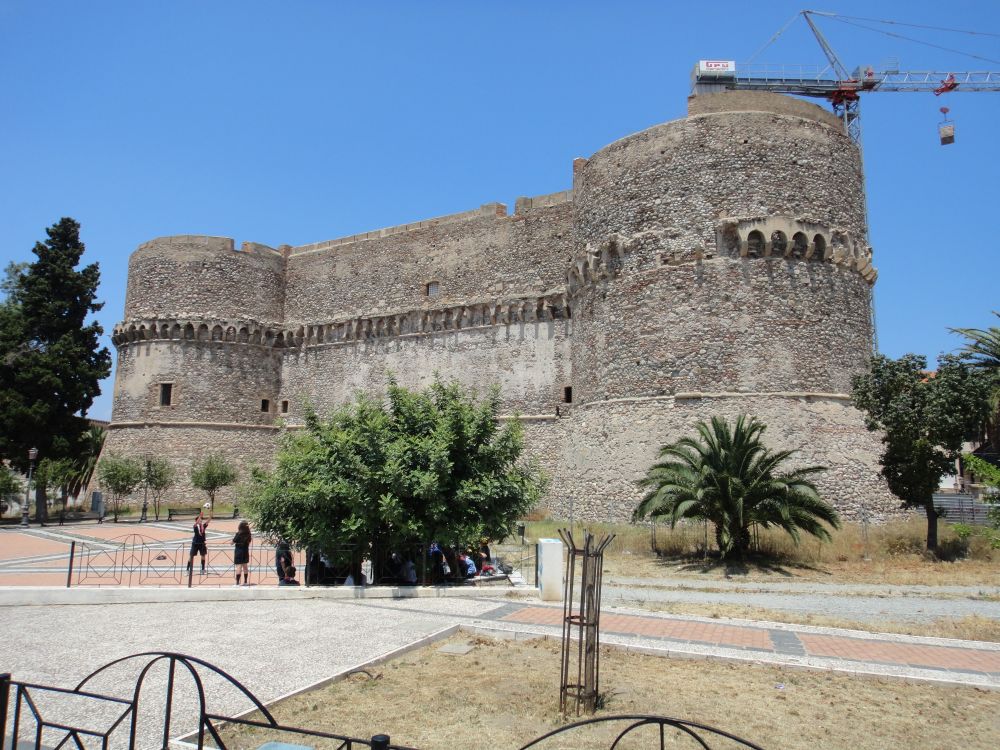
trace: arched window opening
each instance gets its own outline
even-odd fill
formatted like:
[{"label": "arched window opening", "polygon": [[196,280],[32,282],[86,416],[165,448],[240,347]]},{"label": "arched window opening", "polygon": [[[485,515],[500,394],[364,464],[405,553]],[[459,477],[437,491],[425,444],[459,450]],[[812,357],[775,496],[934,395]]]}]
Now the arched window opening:
[{"label": "arched window opening", "polygon": [[821,261],[825,260],[826,254],[826,242],[824,236],[820,234],[816,234],[813,241],[814,245],[814,250],[811,259]]},{"label": "arched window opening", "polygon": [[788,245],[787,235],[780,231],[774,231],[771,236],[771,255],[776,256],[783,257],[787,251]]},{"label": "arched window opening", "polygon": [[758,229],[750,232],[747,238],[747,257],[756,258],[763,256],[765,242],[764,235]]},{"label": "arched window opening", "polygon": [[809,243],[806,235],[802,232],[798,232],[793,235],[792,244],[792,257],[799,259],[805,258]]}]

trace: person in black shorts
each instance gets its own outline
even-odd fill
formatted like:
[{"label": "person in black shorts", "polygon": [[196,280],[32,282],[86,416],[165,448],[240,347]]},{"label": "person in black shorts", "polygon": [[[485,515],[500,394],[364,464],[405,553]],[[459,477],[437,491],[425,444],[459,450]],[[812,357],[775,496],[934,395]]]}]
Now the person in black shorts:
[{"label": "person in black shorts", "polygon": [[248,566],[249,562],[249,549],[252,538],[249,526],[246,521],[241,521],[238,526],[238,530],[232,541],[234,548],[234,561],[236,580],[236,586],[240,586],[240,577],[242,571],[243,579],[243,586],[249,586]]},{"label": "person in black shorts", "polygon": [[192,570],[194,558],[196,554],[200,554],[201,558],[201,574],[204,575],[205,571],[207,551],[206,540],[206,533],[209,520],[203,517],[203,511],[200,510],[193,527],[193,536],[190,551],[190,555],[187,567],[188,572]]}]

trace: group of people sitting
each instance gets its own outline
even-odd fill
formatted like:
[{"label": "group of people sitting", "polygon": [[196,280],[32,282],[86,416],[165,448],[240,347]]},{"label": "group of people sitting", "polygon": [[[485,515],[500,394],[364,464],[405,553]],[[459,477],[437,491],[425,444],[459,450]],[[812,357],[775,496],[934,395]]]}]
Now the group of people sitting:
[{"label": "group of people sitting", "polygon": [[[320,584],[365,585],[369,583],[412,586],[422,583],[440,584],[457,582],[482,576],[498,575],[487,539],[482,539],[477,551],[472,546],[454,547],[433,542],[428,546],[415,549],[410,553],[394,552],[379,567],[369,554],[342,565],[336,565],[323,553],[311,551],[307,554],[307,583]],[[249,549],[253,538],[247,521],[241,521],[232,542],[234,549],[233,559],[237,586],[249,586]],[[275,570],[279,586],[298,586],[291,548],[287,541],[280,539],[275,546]],[[205,573],[207,527],[210,521],[200,512],[194,523],[192,544],[188,564],[189,571],[193,566],[195,557],[200,555],[202,574]],[[419,572],[415,559],[422,563]]]},{"label": "group of people sitting", "polygon": [[432,583],[441,583],[457,580],[470,579],[480,576],[490,576],[496,574],[496,569],[492,562],[492,556],[487,539],[483,539],[477,552],[470,547],[456,549],[445,545],[441,545],[436,541],[431,543],[428,553],[430,558]]}]

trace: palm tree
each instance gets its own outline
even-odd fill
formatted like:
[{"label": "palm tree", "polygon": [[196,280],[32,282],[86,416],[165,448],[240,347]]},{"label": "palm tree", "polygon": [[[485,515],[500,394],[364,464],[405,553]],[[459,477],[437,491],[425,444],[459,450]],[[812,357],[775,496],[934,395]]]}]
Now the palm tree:
[{"label": "palm tree", "polygon": [[[985,431],[995,452],[1000,450],[1000,327],[994,326],[986,329],[964,328],[951,328],[951,332],[964,336],[967,340],[960,353],[965,360],[977,368],[993,374],[995,379],[990,401],[990,416],[984,425]],[[1000,312],[994,311],[995,316],[1000,317]]]},{"label": "palm tree", "polygon": [[101,452],[106,435],[106,430],[98,425],[91,425],[87,431],[82,435],[80,442],[80,450],[74,462],[74,471],[67,488],[69,494],[75,497],[88,486],[93,475]]},{"label": "palm tree", "polygon": [[669,521],[672,528],[683,518],[705,520],[714,524],[717,544],[723,559],[735,554],[743,559],[750,547],[751,531],[755,526],[781,528],[798,543],[801,530],[820,539],[829,539],[829,533],[823,523],[839,529],[839,519],[835,510],[822,499],[809,477],[825,470],[822,466],[810,466],[783,472],[778,468],[792,455],[793,451],[770,451],[760,440],[767,426],[753,417],[739,416],[732,427],[723,418],[713,417],[710,424],[702,422],[697,425],[698,438],[686,437],[662,447],[658,461],[638,484],[647,491],[633,515],[633,520],[648,518]]},{"label": "palm tree", "polygon": [[[994,326],[987,329],[961,328],[949,329],[954,333],[962,335],[968,340],[961,352],[964,359],[982,369],[995,370],[1000,369],[1000,327]],[[993,315],[1000,317],[1000,312],[993,311]]]}]

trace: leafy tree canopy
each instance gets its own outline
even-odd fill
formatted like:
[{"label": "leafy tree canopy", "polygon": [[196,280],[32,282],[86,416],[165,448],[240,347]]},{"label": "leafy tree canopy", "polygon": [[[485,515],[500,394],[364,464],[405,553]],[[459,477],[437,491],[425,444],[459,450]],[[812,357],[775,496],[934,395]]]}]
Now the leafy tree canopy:
[{"label": "leafy tree canopy", "polygon": [[933,552],[937,549],[937,515],[932,496],[939,486],[941,478],[953,471],[963,443],[983,421],[987,413],[992,379],[951,354],[942,356],[936,373],[926,371],[926,359],[921,355],[907,354],[896,360],[880,355],[873,357],[870,372],[853,378],[853,401],[864,412],[868,430],[883,432],[882,472],[891,490],[906,506],[922,508],[928,519],[927,548]]},{"label": "leafy tree canopy", "polygon": [[22,492],[23,488],[21,484],[15,477],[13,473],[5,464],[0,463],[0,497],[16,494]]},{"label": "leafy tree canopy", "polygon": [[48,240],[33,247],[36,260],[26,266],[10,265],[1,291],[8,293],[0,307],[0,457],[8,458],[21,472],[28,468],[27,450],[36,446],[42,458],[55,459],[73,457],[88,426],[84,415],[100,392],[99,381],[110,373],[111,354],[97,343],[103,328],[96,322],[87,323],[87,318],[103,306],[96,299],[99,271],[97,263],[76,270],[85,248],[79,237],[79,223],[66,217],[47,230]]},{"label": "leafy tree canopy", "polygon": [[100,485],[109,494],[114,520],[117,521],[123,498],[140,486],[143,480],[143,465],[136,459],[109,454],[102,457],[98,463],[96,469]]},{"label": "leafy tree canopy", "polygon": [[[951,332],[958,333],[967,339],[966,343],[960,352],[964,359],[977,366],[986,369],[1000,369],[1000,327],[992,326],[986,329],[962,328],[953,328]],[[1000,312],[993,311],[994,316],[1000,317]]]},{"label": "leafy tree canopy", "polygon": [[255,471],[244,491],[243,506],[259,530],[296,544],[332,552],[374,543],[401,546],[439,540],[446,544],[478,542],[481,537],[496,539],[508,536],[517,520],[540,498],[545,485],[538,471],[519,463],[523,445],[522,428],[515,419],[503,426],[498,421],[500,398],[496,387],[480,402],[458,384],[436,381],[424,391],[411,391],[390,380],[386,401],[362,395],[323,421],[314,412],[307,415],[305,431],[287,434],[272,472]]},{"label": "leafy tree canopy", "polygon": [[219,489],[234,484],[237,478],[237,472],[222,454],[209,454],[204,461],[194,463],[191,469],[191,482],[194,487],[204,491],[208,496],[213,513],[216,494]]},{"label": "leafy tree canopy", "polygon": [[673,526],[684,518],[705,520],[714,524],[718,548],[723,559],[734,555],[743,558],[749,550],[753,526],[784,529],[797,543],[802,531],[822,539],[829,539],[829,533],[823,524],[839,527],[839,519],[834,509],[822,500],[810,477],[825,470],[821,465],[782,471],[781,467],[792,455],[793,451],[770,451],[761,440],[767,426],[755,418],[740,415],[732,426],[724,419],[717,417],[697,425],[698,438],[686,437],[661,448],[658,461],[638,484],[647,491],[633,515],[634,519],[650,518],[666,520]]},{"label": "leafy tree canopy", "polygon": [[142,463],[143,467],[143,487],[153,497],[154,517],[159,521],[160,503],[164,492],[176,482],[176,472],[172,464],[165,458],[157,456],[144,458]]}]

